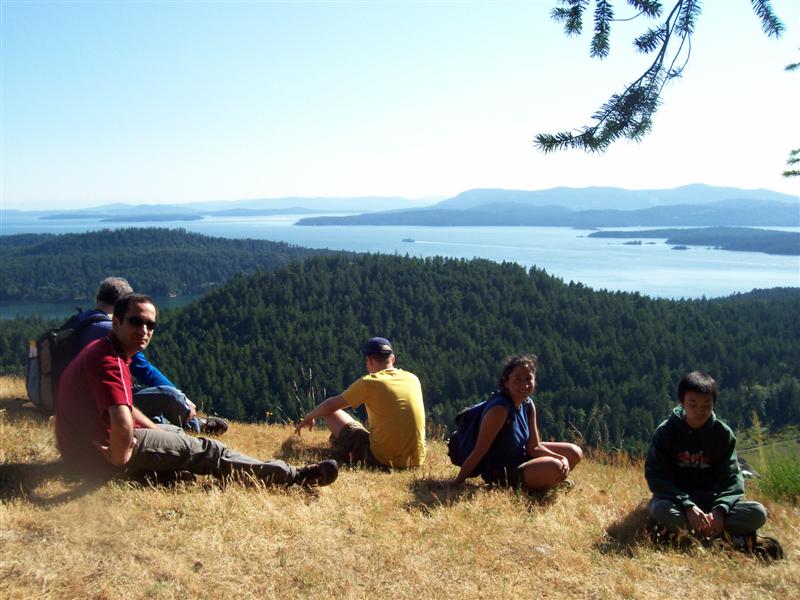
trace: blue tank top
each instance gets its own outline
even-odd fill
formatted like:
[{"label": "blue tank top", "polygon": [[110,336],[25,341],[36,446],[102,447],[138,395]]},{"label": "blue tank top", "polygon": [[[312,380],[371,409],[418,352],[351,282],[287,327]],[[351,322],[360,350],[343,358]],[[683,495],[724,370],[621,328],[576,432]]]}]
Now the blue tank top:
[{"label": "blue tank top", "polygon": [[506,468],[514,468],[529,460],[526,447],[527,442],[530,435],[529,414],[529,398],[516,409],[512,400],[503,394],[497,394],[487,402],[484,413],[496,406],[503,406],[508,412],[506,423],[495,439],[482,463],[481,475],[486,479],[492,479],[494,474]]}]

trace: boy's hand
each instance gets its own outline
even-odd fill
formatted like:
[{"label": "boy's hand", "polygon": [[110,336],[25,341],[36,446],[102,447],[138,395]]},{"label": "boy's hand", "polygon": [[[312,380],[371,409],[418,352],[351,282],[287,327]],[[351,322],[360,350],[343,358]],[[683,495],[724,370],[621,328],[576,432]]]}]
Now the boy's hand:
[{"label": "boy's hand", "polygon": [[710,525],[709,516],[696,506],[691,507],[686,509],[685,512],[686,517],[692,530],[697,533],[704,534],[708,531]]},{"label": "boy's hand", "polygon": [[708,537],[717,537],[722,533],[725,519],[725,513],[723,509],[716,508],[708,515],[710,524],[707,533]]}]

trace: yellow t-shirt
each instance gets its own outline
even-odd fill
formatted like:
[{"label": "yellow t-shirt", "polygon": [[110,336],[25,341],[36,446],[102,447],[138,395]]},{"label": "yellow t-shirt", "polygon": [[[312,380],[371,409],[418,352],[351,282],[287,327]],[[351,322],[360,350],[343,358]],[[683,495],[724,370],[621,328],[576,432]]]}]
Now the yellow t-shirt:
[{"label": "yellow t-shirt", "polygon": [[426,456],[425,440],[425,418],[421,387],[418,378],[412,373],[399,369],[387,369],[366,375],[355,381],[342,395],[346,402],[353,408],[365,403],[368,416],[370,436],[370,449],[375,458],[384,465],[397,467],[409,467],[422,465]]}]

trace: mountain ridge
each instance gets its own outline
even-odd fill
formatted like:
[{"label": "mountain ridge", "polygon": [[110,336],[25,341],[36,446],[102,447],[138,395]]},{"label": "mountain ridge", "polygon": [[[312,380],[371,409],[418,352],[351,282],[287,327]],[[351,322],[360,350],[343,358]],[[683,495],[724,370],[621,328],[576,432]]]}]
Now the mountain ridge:
[{"label": "mountain ridge", "polygon": [[305,217],[295,223],[300,226],[354,225],[390,226],[403,225],[428,226],[539,226],[592,228],[599,227],[754,226],[800,227],[800,207],[778,201],[762,199],[730,199],[698,204],[665,205],[632,210],[608,209],[573,210],[565,206],[550,204],[539,206],[507,201],[480,205],[469,209],[460,209],[435,207],[412,210],[364,213],[358,215]]},{"label": "mountain ridge", "polygon": [[674,188],[658,189],[632,190],[614,187],[597,187],[575,188],[563,186],[541,190],[507,190],[500,188],[478,188],[465,191],[452,198],[437,203],[434,207],[465,209],[489,203],[487,199],[494,201],[503,200],[534,206],[553,204],[567,205],[574,210],[603,209],[629,209],[689,203],[707,203],[721,200],[740,199],[764,199],[797,204],[800,200],[797,196],[776,192],[762,188],[756,189],[748,189],[714,186],[697,183]]},{"label": "mountain ridge", "polygon": [[397,196],[380,196],[374,195],[350,197],[300,196],[159,204],[139,204],[111,203],[87,208],[26,211],[17,209],[0,209],[0,214],[13,215],[49,215],[64,218],[94,218],[120,216],[148,216],[170,214],[189,215],[193,214],[210,215],[224,211],[250,210],[259,211],[287,211],[291,209],[320,212],[376,212],[431,209],[473,209],[480,205],[513,203],[528,206],[563,205],[573,210],[607,209],[628,210],[680,204],[704,204],[722,200],[767,200],[800,206],[800,197],[764,189],[748,189],[714,186],[697,183],[673,188],[636,190],[614,187],[595,187],[575,188],[563,186],[539,190],[512,190],[500,188],[473,188],[446,199],[431,197],[414,199]]}]

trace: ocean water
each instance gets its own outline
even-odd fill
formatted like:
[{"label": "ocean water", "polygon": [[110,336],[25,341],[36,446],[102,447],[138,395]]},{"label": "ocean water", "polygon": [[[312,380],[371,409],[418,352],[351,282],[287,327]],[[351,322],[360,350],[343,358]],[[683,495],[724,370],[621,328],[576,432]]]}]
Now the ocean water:
[{"label": "ocean water", "polygon": [[[218,237],[268,239],[307,247],[428,257],[437,255],[469,259],[482,258],[498,261],[513,261],[528,267],[536,266],[565,281],[579,282],[594,289],[637,292],[653,297],[680,298],[720,297],[757,288],[800,287],[800,257],[747,252],[734,252],[694,246],[686,250],[674,250],[662,240],[643,240],[643,245],[625,245],[624,240],[589,238],[588,231],[556,227],[453,227],[447,228],[412,226],[392,227],[337,226],[325,227],[294,226],[298,217],[282,215],[270,217],[217,217],[185,222],[139,223],[135,226],[181,227],[187,230]],[[2,235],[18,233],[57,233],[78,232],[119,227],[114,224],[88,220],[53,221],[5,214],[0,228]],[[14,316],[15,305],[2,304],[2,317]]]}]

